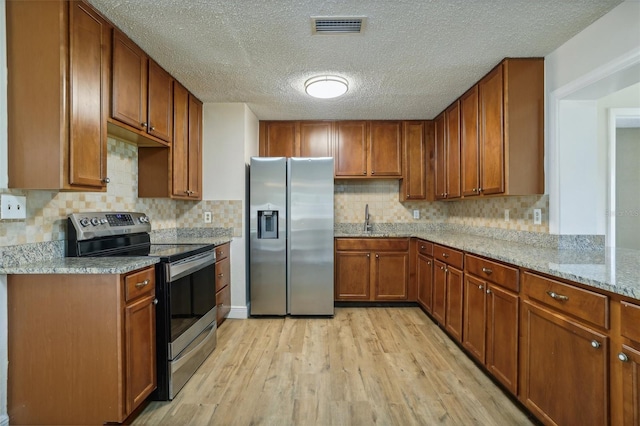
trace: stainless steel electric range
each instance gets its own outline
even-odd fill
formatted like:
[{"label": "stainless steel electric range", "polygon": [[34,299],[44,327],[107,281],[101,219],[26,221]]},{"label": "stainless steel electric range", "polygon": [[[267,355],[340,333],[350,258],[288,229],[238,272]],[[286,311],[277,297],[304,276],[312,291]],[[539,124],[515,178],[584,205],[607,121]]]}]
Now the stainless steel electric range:
[{"label": "stainless steel electric range", "polygon": [[70,214],[67,221],[67,257],[114,256],[155,256],[161,260],[156,265],[156,329],[157,375],[158,387],[152,398],[158,400],[172,400],[201,364],[216,347],[215,247],[211,244],[151,244],[150,237],[151,226],[149,218],[144,213],[128,212],[86,212]]}]

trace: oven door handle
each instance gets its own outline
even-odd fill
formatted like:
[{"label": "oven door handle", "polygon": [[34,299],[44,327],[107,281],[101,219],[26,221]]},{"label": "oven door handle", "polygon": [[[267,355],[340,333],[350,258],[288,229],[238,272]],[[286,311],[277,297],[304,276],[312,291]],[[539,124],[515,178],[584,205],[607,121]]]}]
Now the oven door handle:
[{"label": "oven door handle", "polygon": [[208,344],[211,339],[217,340],[216,333],[217,335],[217,324],[215,320],[188,346],[187,346],[177,358],[171,361],[171,368],[173,372],[178,370],[193,357],[197,355],[202,347]]},{"label": "oven door handle", "polygon": [[192,256],[182,260],[168,264],[167,267],[168,271],[169,283],[174,281],[215,263],[216,259],[215,254],[215,249],[207,252]]}]

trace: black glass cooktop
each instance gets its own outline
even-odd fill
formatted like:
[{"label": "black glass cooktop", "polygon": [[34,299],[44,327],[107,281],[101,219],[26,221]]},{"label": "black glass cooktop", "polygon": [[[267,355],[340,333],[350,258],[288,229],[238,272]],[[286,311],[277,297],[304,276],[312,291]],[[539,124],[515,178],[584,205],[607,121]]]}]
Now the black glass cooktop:
[{"label": "black glass cooktop", "polygon": [[213,250],[216,247],[212,244],[151,244],[149,252],[149,256],[156,256],[169,261],[175,261],[207,251]]}]

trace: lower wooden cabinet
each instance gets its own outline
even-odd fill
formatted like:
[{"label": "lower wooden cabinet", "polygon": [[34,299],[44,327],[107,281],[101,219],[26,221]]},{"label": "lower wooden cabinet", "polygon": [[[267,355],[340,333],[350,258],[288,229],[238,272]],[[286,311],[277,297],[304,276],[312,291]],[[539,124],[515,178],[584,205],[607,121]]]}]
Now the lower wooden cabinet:
[{"label": "lower wooden cabinet", "polygon": [[615,311],[619,320],[619,330],[612,334],[616,341],[612,348],[612,358],[611,363],[612,375],[612,384],[611,395],[612,411],[611,424],[619,424],[625,426],[635,426],[640,425],[640,305],[624,301],[614,303]]},{"label": "lower wooden cabinet", "polygon": [[418,240],[417,245],[418,249],[417,262],[417,272],[416,276],[417,286],[417,301],[427,312],[432,313],[433,309],[433,283],[434,261],[431,255],[433,248],[431,243],[420,240]]},{"label": "lower wooden cabinet", "polygon": [[462,252],[438,245],[434,245],[434,250],[433,297],[432,301],[433,307],[432,314],[437,321],[458,341],[462,341],[463,325],[463,273],[461,269],[463,264],[463,256]]},{"label": "lower wooden cabinet", "polygon": [[153,266],[126,275],[102,274],[8,275],[8,348],[10,361],[8,375],[8,411],[12,424],[98,424],[123,422],[156,387],[155,296],[155,270]]},{"label": "lower wooden cabinet", "polygon": [[335,265],[335,299],[339,301],[405,301],[409,299],[408,290],[409,266],[409,238],[336,238]]},{"label": "lower wooden cabinet", "polygon": [[[584,301],[549,289],[560,283],[534,274],[524,273],[523,293],[526,297],[522,303],[520,348],[521,352],[520,380],[521,384],[520,399],[529,410],[545,423],[561,425],[605,425],[609,423],[609,338],[606,331],[593,326],[580,317],[580,305],[589,304],[590,294],[583,294]],[[549,292],[547,301],[539,302],[529,297],[541,289]],[[593,302],[600,295],[593,293]],[[575,288],[566,290],[582,290]]]},{"label": "lower wooden cabinet", "polygon": [[518,372],[519,280],[519,272],[516,268],[468,254],[465,257],[464,297],[464,327],[462,344],[476,359],[485,365],[489,372],[514,394],[517,394]]},{"label": "lower wooden cabinet", "polygon": [[215,267],[216,271],[216,299],[217,309],[216,318],[218,327],[224,322],[231,309],[230,284],[230,243],[226,243],[217,247],[216,248],[216,263]]}]

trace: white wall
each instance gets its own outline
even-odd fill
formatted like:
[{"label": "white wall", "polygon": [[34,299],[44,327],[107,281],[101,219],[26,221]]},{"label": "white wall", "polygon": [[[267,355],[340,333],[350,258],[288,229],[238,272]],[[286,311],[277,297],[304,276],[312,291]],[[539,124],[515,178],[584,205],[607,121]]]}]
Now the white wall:
[{"label": "white wall", "polygon": [[246,183],[245,165],[247,156],[258,150],[258,120],[248,107],[241,103],[211,103],[203,105],[203,200],[243,200],[243,237],[233,237],[231,244],[231,302],[232,308],[229,318],[246,318],[248,313],[247,306],[246,255],[246,244],[244,220],[244,207],[246,203]]},{"label": "white wall", "polygon": [[[597,120],[597,102],[592,102],[590,109],[580,101],[595,101],[608,94],[622,89],[640,81],[640,32],[637,27],[640,20],[640,3],[636,0],[627,0],[561,46],[545,58],[546,110],[546,191],[549,195],[550,212],[549,225],[551,234],[604,234],[606,229],[607,175],[606,153],[598,137],[585,133],[585,126],[597,134],[598,128],[591,120]],[[575,161],[576,158],[584,158],[586,163]],[[574,194],[583,194],[580,199]]]},{"label": "white wall", "polygon": [[640,186],[640,169],[638,165],[640,161],[640,128],[618,128],[616,138],[616,247],[640,250],[640,198],[638,194]]}]

